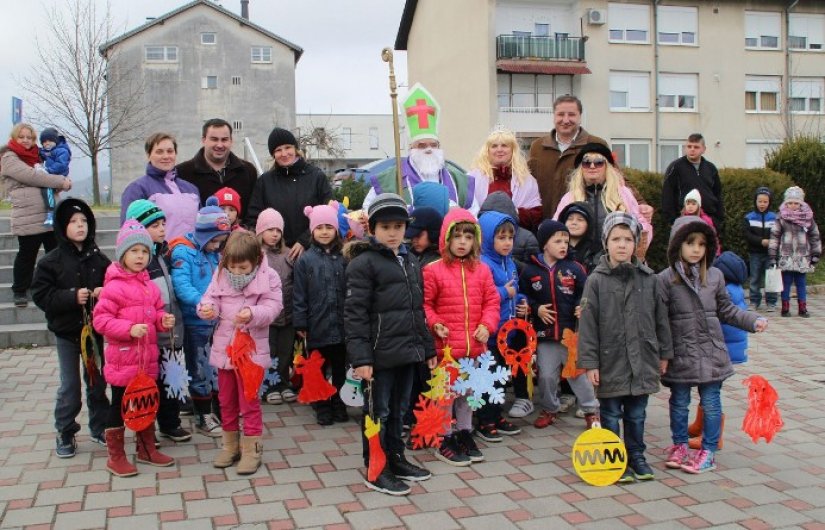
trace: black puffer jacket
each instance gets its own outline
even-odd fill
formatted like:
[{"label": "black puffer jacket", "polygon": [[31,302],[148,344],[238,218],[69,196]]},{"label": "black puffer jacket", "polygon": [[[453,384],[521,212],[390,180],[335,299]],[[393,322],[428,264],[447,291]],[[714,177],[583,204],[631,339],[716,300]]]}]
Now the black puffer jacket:
[{"label": "black puffer jacket", "polygon": [[436,355],[433,339],[427,328],[423,307],[423,285],[421,267],[417,259],[403,247],[397,256],[389,249],[372,239],[350,243],[344,252],[351,261],[347,269],[347,287],[345,307],[345,323],[348,360],[354,367],[372,365],[377,370],[392,368],[402,365],[421,362]]},{"label": "black puffer jacket", "polygon": [[246,226],[255,227],[259,213],[267,208],[273,208],[283,215],[285,223],[283,237],[287,246],[292,247],[297,241],[306,249],[310,247],[311,236],[309,229],[309,220],[303,213],[304,206],[314,206],[327,203],[332,197],[332,191],[326,175],[318,168],[307,163],[300,157],[292,166],[286,167],[277,166],[261,175],[254,186],[245,221]]},{"label": "black puffer jacket", "polygon": [[[32,293],[35,304],[45,312],[49,330],[59,337],[78,341],[83,326],[81,306],[77,302],[77,290],[81,288],[94,289],[103,285],[106,270],[111,262],[99,249],[95,241],[96,222],[90,207],[81,200],[68,197],[57,205],[54,218],[54,232],[59,245],[43,257],[37,264],[32,285]],[[65,209],[76,209],[86,216],[88,224],[88,232],[81,251],[66,236],[66,227],[60,221],[66,217]],[[91,309],[90,303],[86,309]]]},{"label": "black puffer jacket", "polygon": [[328,251],[314,243],[300,256],[293,269],[293,325],[297,331],[307,331],[307,348],[313,349],[331,345],[344,344],[344,327],[345,262],[340,250]]}]

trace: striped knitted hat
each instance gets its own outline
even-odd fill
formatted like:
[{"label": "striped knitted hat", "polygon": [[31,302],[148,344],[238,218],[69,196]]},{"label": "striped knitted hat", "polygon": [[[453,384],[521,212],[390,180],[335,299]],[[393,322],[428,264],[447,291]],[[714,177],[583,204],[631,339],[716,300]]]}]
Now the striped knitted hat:
[{"label": "striped knitted hat", "polygon": [[165,214],[156,204],[149,200],[145,199],[139,199],[132,202],[127,209],[126,218],[136,220],[147,228],[160,219],[166,219]]},{"label": "striped knitted hat", "polygon": [[200,209],[197,215],[194,236],[194,240],[202,250],[213,238],[223,235],[229,235],[231,227],[226,213],[218,206],[218,199],[212,195],[206,202],[206,206]]},{"label": "striped knitted hat", "polygon": [[154,245],[150,235],[144,226],[134,219],[128,219],[123,224],[118,234],[115,251],[116,260],[121,261],[122,256],[132,247],[136,245],[142,245],[148,248],[153,255]]},{"label": "striped knitted hat", "polygon": [[634,216],[628,213],[619,211],[608,214],[604,221],[602,231],[602,243],[605,248],[611,230],[619,225],[624,225],[629,228],[633,235],[635,244],[638,245],[641,234],[641,225]]}]

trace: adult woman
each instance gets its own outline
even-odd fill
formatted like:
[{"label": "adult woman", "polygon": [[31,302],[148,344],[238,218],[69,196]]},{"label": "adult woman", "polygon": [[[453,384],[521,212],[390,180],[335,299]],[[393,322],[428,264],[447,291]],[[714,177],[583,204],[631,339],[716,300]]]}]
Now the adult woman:
[{"label": "adult woman", "polygon": [[591,143],[584,145],[575,160],[575,168],[572,173],[567,192],[561,199],[553,218],[557,220],[566,206],[572,202],[581,201],[587,202],[592,209],[594,221],[589,229],[595,240],[601,240],[601,232],[605,217],[611,212],[622,211],[632,214],[642,224],[643,232],[637,253],[642,256],[653,235],[652,227],[648,216],[643,215],[631,189],[625,185],[623,177],[615,167],[612,154],[606,146],[598,143]]},{"label": "adult woman", "polygon": [[286,245],[291,247],[290,259],[295,260],[310,245],[309,219],[303,213],[304,207],[325,204],[332,198],[332,191],[326,175],[318,168],[307,163],[297,145],[297,141],[292,133],[284,129],[275,127],[268,137],[268,149],[274,160],[272,168],[260,176],[253,191],[247,212],[246,225],[255,227],[259,213],[270,206],[282,214],[285,221],[283,235]]},{"label": "adult woman", "polygon": [[27,292],[31,284],[37,255],[42,244],[47,252],[56,247],[56,242],[52,226],[44,224],[47,212],[46,204],[41,193],[42,188],[53,188],[59,190],[70,190],[71,180],[60,175],[49,175],[40,164],[39,152],[36,143],[36,130],[28,123],[19,123],[12,128],[8,144],[1,149],[0,168],[4,188],[12,205],[11,222],[11,233],[18,238],[18,252],[14,260],[12,288],[15,306],[21,308],[26,307],[28,303]]},{"label": "adult woman", "polygon": [[517,208],[520,226],[535,231],[542,218],[542,207],[537,182],[529,171],[525,157],[521,152],[514,134],[506,129],[496,129],[489,135],[473,163],[473,168],[469,174],[475,178],[475,196],[478,204],[482,204],[489,194],[500,190],[510,197]]},{"label": "adult woman", "polygon": [[159,132],[150,136],[145,143],[145,150],[148,160],[145,175],[130,183],[123,192],[121,200],[121,224],[124,220],[129,206],[134,200],[147,199],[155,203],[166,215],[166,238],[170,241],[174,238],[193,231],[200,203],[199,191],[195,185],[177,177],[176,168],[177,144],[175,138],[167,133]]}]

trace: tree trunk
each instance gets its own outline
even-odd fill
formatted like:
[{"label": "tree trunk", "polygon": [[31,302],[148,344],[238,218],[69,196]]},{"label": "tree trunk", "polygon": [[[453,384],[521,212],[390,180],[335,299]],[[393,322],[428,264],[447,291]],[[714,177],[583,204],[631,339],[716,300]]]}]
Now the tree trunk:
[{"label": "tree trunk", "polygon": [[92,183],[92,192],[93,204],[98,207],[101,204],[100,199],[98,165],[98,153],[95,151],[91,157],[91,163],[92,173],[91,177]]}]

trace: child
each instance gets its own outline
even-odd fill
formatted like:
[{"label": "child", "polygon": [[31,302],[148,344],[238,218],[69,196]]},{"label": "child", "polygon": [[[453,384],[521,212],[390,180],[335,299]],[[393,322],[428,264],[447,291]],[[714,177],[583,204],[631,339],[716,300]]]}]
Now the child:
[{"label": "child", "polygon": [[221,437],[221,430],[217,397],[217,380],[215,372],[208,364],[209,354],[207,345],[213,332],[213,324],[197,316],[197,306],[208,287],[219,261],[219,249],[230,233],[229,219],[219,207],[216,197],[208,197],[206,206],[199,211],[196,220],[195,231],[171,242],[173,287],[181,308],[184,320],[184,349],[187,370],[191,377],[190,388],[195,414],[195,429],[207,437]]},{"label": "child", "polygon": [[[770,211],[772,194],[768,187],[759,187],[755,193],[755,209],[746,215],[744,219],[744,234],[748,244],[750,267],[749,296],[751,309],[756,310],[760,308],[762,296],[760,290],[764,281],[765,273],[769,261],[768,248],[771,231],[776,220],[776,214]],[[767,308],[767,312],[776,312],[777,292],[766,292],[765,295]]]},{"label": "child", "polygon": [[[482,250],[481,261],[489,267],[500,298],[499,322],[488,340],[488,349],[494,354],[497,364],[504,365],[504,360],[498,349],[497,342],[498,330],[509,320],[517,316],[526,317],[528,311],[526,297],[519,293],[518,274],[512,253],[517,224],[514,218],[495,211],[487,211],[478,218],[482,234]],[[501,405],[488,402],[477,411],[478,425],[475,434],[487,442],[502,442],[502,435],[515,435],[521,432],[520,428],[502,417]],[[496,381],[496,387],[502,386]]]},{"label": "child", "polygon": [[239,213],[241,210],[241,199],[239,194],[232,188],[228,187],[224,187],[217,191],[214,196],[218,201],[218,205],[224,212],[229,220],[232,232],[233,231],[241,228],[239,217]]},{"label": "child", "polygon": [[[344,274],[345,268],[338,222],[338,203],[332,200],[330,205],[306,206],[303,213],[310,219],[311,245],[301,256],[295,265],[293,273],[293,324],[297,334],[306,341],[307,354],[313,350],[318,349],[325,359],[324,370],[332,370],[332,384],[339,390],[346,381],[346,356],[343,315],[345,281]],[[346,406],[337,392],[326,401],[313,403],[317,424],[327,426],[335,422],[348,422]]]},{"label": "child", "polygon": [[[254,474],[260,466],[262,451],[261,439],[263,427],[261,405],[256,393],[255,399],[248,401],[244,395],[244,381],[228,357],[227,348],[232,342],[236,331],[248,331],[257,346],[250,360],[265,370],[270,366],[268,327],[283,308],[280,278],[263,257],[261,247],[254,235],[244,230],[232,234],[226,242],[219,268],[198,306],[198,315],[207,320],[219,320],[214,333],[209,363],[218,370],[218,384],[223,424],[223,449],[215,458],[213,465],[217,468],[227,468],[240,459],[237,469],[239,475]],[[239,416],[243,416],[243,439],[239,440]]]},{"label": "child", "polygon": [[[121,411],[122,401],[126,387],[142,369],[150,377],[157,379],[159,373],[157,341],[157,332],[173,329],[175,321],[174,315],[166,313],[159,290],[149,278],[146,268],[151,260],[153,243],[146,229],[135,220],[126,220],[118,234],[115,251],[116,261],[107,268],[104,285],[93,318],[94,327],[106,340],[104,376],[111,387],[112,400],[108,415],[105,434],[108,453],[107,469],[114,475],[124,477],[137,475],[137,468],[126,459],[124,448],[124,423]],[[174,465],[174,459],[157,451],[155,443],[155,428],[153,424],[136,434],[137,461],[163,467]]]},{"label": "child", "polygon": [[[732,303],[741,309],[747,310],[743,286],[747,278],[747,266],[743,259],[731,251],[726,251],[714,260],[713,267],[719,269],[723,274],[725,286]],[[721,324],[726,346],[732,363],[739,364],[747,362],[748,336],[747,331],[728,324]]]},{"label": "child", "polygon": [[785,191],[784,200],[779,210],[779,215],[771,230],[771,235],[769,244],[770,266],[777,266],[782,270],[783,290],[781,295],[782,305],[781,316],[790,317],[790,293],[792,284],[796,285],[798,304],[798,316],[805,318],[809,318],[806,301],[806,273],[813,272],[820,258],[822,249],[818,227],[815,221],[813,212],[808,204],[804,202],[804,192],[800,187],[792,186]]},{"label": "child", "polygon": [[[395,194],[385,193],[377,196],[369,208],[369,229],[375,235],[368,240],[350,243],[345,251],[351,260],[347,270],[347,295],[345,303],[345,322],[348,360],[362,380],[362,386],[369,394],[365,396],[364,415],[372,414],[381,426],[381,444],[387,459],[387,464],[375,481],[364,480],[370,489],[393,495],[407,495],[411,490],[402,480],[422,481],[432,477],[428,471],[407,461],[404,455],[402,421],[408,405],[413,379],[418,365],[425,362],[430,370],[436,366],[436,354],[432,337],[428,332],[424,314],[420,265],[402,242],[408,218],[406,206],[401,197]],[[369,467],[369,446],[365,435],[362,439],[365,466]]]},{"label": "child", "polygon": [[269,348],[270,356],[277,364],[276,369],[279,376],[279,383],[272,388],[265,389],[265,399],[270,404],[292,403],[298,398],[289,382],[294,350],[295,333],[292,323],[293,301],[293,262],[289,257],[291,248],[286,246],[283,236],[284,220],[280,213],[270,207],[259,213],[256,226],[256,234],[266,257],[269,267],[275,270],[281,281],[283,310],[269,327]]},{"label": "child", "polygon": [[[445,215],[438,244],[443,258],[424,267],[424,305],[427,322],[436,338],[436,350],[442,352],[445,346],[451,346],[453,357],[457,360],[464,357],[475,358],[485,350],[492,331],[496,329],[499,319],[500,300],[489,268],[479,260],[481,245],[480,227],[471,212],[461,208],[453,208]],[[466,466],[485,459],[472,437],[472,410],[465,396],[457,396],[453,403],[454,429],[444,439],[435,456],[446,463],[456,466]]]},{"label": "child", "polygon": [[[171,333],[158,332],[158,346],[161,364],[166,359],[168,363],[183,350],[183,321],[179,304],[174,292],[170,271],[171,265],[168,255],[168,246],[165,240],[166,234],[166,218],[164,212],[151,201],[144,199],[138,199],[130,204],[126,213],[126,218],[136,220],[146,228],[153,242],[153,256],[147,268],[149,277],[159,289],[166,313],[174,314],[176,324]],[[170,395],[165,391],[163,377],[157,381],[160,391],[160,401],[157,419],[160,436],[179,442],[191,440],[191,433],[181,427],[180,414],[180,402],[178,398]]]},{"label": "child", "polygon": [[[80,358],[84,308],[91,314],[93,302],[100,294],[109,260],[99,249],[95,241],[96,224],[92,209],[80,199],[68,198],[60,203],[56,210],[54,230],[59,245],[37,263],[32,286],[33,299],[36,305],[45,312],[49,330],[55,333],[60,375],[55,406],[55,426],[57,430],[56,455],[62,459],[75,456],[77,446],[74,435],[81,429],[76,419],[81,409],[81,383]],[[83,365],[83,378],[86,388],[86,401],[89,413],[89,425],[92,442],[105,445],[104,432],[109,405],[106,395],[106,383],[102,375],[102,365],[93,374]],[[103,351],[103,339],[96,333],[93,337],[99,352]]]},{"label": "child", "polygon": [[[568,356],[567,348],[560,343],[565,329],[576,330],[576,310],[580,303],[587,275],[583,267],[579,264],[566,258],[569,238],[569,232],[564,224],[548,219],[541,223],[538,230],[538,241],[543,253],[535,256],[525,268],[520,277],[521,288],[527,297],[538,339],[537,356],[538,384],[541,395],[540,405],[542,409],[534,424],[539,430],[555,423],[559,412],[560,404],[558,393],[559,378]],[[598,421],[598,404],[593,387],[583,372],[576,377],[567,379],[584,413],[585,421],[588,428]]]},{"label": "child", "polygon": [[[708,248],[716,248],[716,233],[704,220],[693,217],[681,217],[675,221],[671,231],[667,254],[670,266],[659,274],[659,286],[662,300],[667,304],[674,349],[674,354],[661,380],[672,390],[669,401],[671,433],[673,445],[668,448],[667,467],[695,474],[716,469],[715,456],[720,436],[722,415],[720,395],[722,382],[734,373],[730,358],[725,347],[720,321],[746,330],[763,331],[767,325],[767,320],[733,305],[725,287],[722,271],[710,266],[711,260]],[[690,455],[688,449],[688,412],[692,387],[698,387],[703,420],[701,448]]]},{"label": "child", "polygon": [[436,209],[428,207],[420,207],[413,210],[410,220],[405,233],[405,239],[410,240],[410,248],[414,257],[416,257],[422,267],[439,259],[440,255],[438,248],[438,235],[443,221],[443,217]]},{"label": "child", "polygon": [[620,421],[624,428],[624,440],[628,455],[628,466],[619,483],[628,483],[637,480],[652,480],[654,475],[644,456],[645,447],[644,438],[646,410],[649,395],[659,390],[659,375],[665,371],[668,361],[673,355],[671,336],[667,318],[667,309],[660,297],[656,274],[634,257],[641,233],[641,226],[634,216],[623,212],[612,212],[604,219],[602,241],[606,252],[587,280],[581,302],[577,367],[587,369],[588,380],[596,387],[602,426],[620,436]]},{"label": "child", "polygon": [[[64,136],[60,135],[56,129],[52,128],[46,128],[41,132],[40,139],[42,147],[39,152],[46,170],[48,174],[68,176],[70,163],[72,154]],[[51,188],[42,188],[41,193],[47,209],[47,215],[44,225],[52,226],[53,220],[55,205],[55,190]]]},{"label": "child", "polygon": [[[693,189],[687,193],[684,199],[684,206],[681,215],[684,216],[697,216],[707,223],[714,231],[716,234],[716,229],[712,218],[702,210],[702,200],[700,192],[696,189]],[[721,245],[718,237],[716,238],[717,244],[715,251],[715,255],[717,256],[721,254]]]},{"label": "child", "polygon": [[562,210],[558,220],[567,227],[570,237],[568,248],[567,259],[574,261],[582,265],[586,272],[590,272],[595,268],[604,252],[598,237],[593,234],[591,229],[593,217],[591,208],[586,202],[580,201],[571,203]]}]

